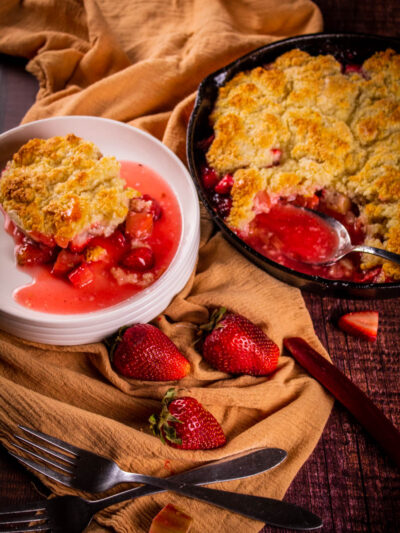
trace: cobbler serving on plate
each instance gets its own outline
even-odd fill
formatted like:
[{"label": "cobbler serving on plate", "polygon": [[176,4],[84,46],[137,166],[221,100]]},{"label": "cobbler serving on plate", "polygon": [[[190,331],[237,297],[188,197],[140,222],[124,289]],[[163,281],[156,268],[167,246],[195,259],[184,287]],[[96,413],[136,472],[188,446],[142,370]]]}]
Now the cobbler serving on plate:
[{"label": "cobbler serving on plate", "polygon": [[6,230],[12,234],[16,243],[15,252],[17,264],[35,277],[35,283],[19,289],[14,298],[21,304],[36,310],[56,313],[85,312],[111,306],[142,290],[157,280],[169,265],[178,247],[181,229],[181,218],[177,201],[168,185],[151,169],[141,164],[127,161],[119,162],[113,157],[104,157],[94,143],[71,134],[47,139],[32,139],[22,146],[5,167],[0,180],[0,203],[5,214]]},{"label": "cobbler serving on plate", "polygon": [[312,56],[302,50],[294,49],[278,57],[273,63],[238,73],[220,89],[209,121],[214,133],[200,144],[204,152],[203,183],[213,207],[236,234],[259,253],[294,270],[327,278],[359,282],[388,282],[400,279],[400,267],[371,255],[354,253],[331,266],[310,266],[295,259],[288,251],[301,247],[323,247],[325,236],[309,227],[297,232],[302,223],[294,206],[305,206],[333,216],[346,226],[354,244],[364,243],[400,254],[400,55],[391,50],[376,53],[361,65],[342,64],[330,55]]}]

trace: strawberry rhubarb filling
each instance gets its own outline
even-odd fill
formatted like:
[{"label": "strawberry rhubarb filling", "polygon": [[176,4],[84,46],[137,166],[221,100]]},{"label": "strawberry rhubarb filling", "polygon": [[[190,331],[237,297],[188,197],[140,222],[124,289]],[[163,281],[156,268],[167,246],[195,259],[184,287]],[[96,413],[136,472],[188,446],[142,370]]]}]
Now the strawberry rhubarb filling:
[{"label": "strawberry rhubarb filling", "polygon": [[[229,216],[232,205],[231,191],[234,181],[231,173],[220,177],[214,169],[204,166],[202,170],[202,179],[211,204],[216,212],[241,239],[257,252],[282,265],[302,273],[319,276],[328,279],[362,282],[371,282],[382,281],[382,267],[378,266],[367,270],[361,268],[361,254],[353,253],[330,266],[312,265],[308,263],[321,262],[332,255],[338,244],[337,235],[323,220],[306,211],[295,209],[299,207],[306,207],[328,215],[336,219],[344,225],[349,233],[353,244],[362,244],[365,238],[365,229],[357,207],[348,197],[334,191],[322,189],[317,192],[312,197],[299,195],[286,197],[261,191],[255,197],[252,209],[253,217],[245,227],[239,229],[229,225]],[[277,156],[273,166],[280,165]]]},{"label": "strawberry rhubarb filling", "polygon": [[114,305],[138,293],[155,282],[169,266],[177,250],[181,234],[181,217],[178,202],[169,186],[156,172],[142,164],[125,161],[121,163],[120,176],[127,185],[139,193],[130,200],[126,218],[110,232],[95,226],[84,232],[63,247],[40,235],[27,235],[5,214],[5,227],[7,232],[13,236],[15,243],[15,255],[18,268],[29,274],[33,279],[32,283],[17,290],[13,296],[20,304],[38,311],[61,314],[90,312]]}]

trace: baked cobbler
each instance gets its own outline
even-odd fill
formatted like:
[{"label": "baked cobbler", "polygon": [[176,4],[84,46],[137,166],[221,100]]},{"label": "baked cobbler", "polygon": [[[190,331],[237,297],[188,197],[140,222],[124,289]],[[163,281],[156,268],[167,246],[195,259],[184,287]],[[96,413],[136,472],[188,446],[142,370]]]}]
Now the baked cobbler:
[{"label": "baked cobbler", "polygon": [[312,56],[302,50],[294,49],[278,57],[273,63],[237,74],[220,89],[210,119],[213,135],[201,143],[205,154],[203,180],[212,204],[232,230],[259,252],[296,270],[328,278],[380,282],[400,280],[400,267],[375,256],[364,254],[347,257],[332,267],[312,267],[293,262],[282,253],[281,239],[272,228],[271,219],[280,207],[287,204],[307,206],[334,216],[347,226],[354,244],[362,242],[400,254],[400,55],[391,50],[376,53],[361,65],[343,65],[330,55]]},{"label": "baked cobbler", "polygon": [[0,180],[0,204],[5,216],[5,226],[16,242],[15,253],[18,266],[29,271],[35,282],[18,290],[14,296],[19,303],[40,311],[61,313],[90,311],[115,304],[152,284],[166,270],[176,251],[180,239],[181,221],[178,203],[168,185],[151,169],[142,164],[128,161],[119,162],[113,157],[104,157],[93,143],[71,134],[47,139],[32,139],[22,146],[5,167]]},{"label": "baked cobbler", "polygon": [[140,193],[128,187],[119,175],[120,163],[113,157],[103,157],[98,148],[92,143],[71,134],[64,137],[59,136],[48,139],[32,139],[20,148],[3,171],[0,182],[0,203],[10,218],[22,231],[36,240],[66,248],[69,244],[78,245],[87,241],[91,236],[98,235],[109,236],[114,230],[127,216],[130,199]]}]

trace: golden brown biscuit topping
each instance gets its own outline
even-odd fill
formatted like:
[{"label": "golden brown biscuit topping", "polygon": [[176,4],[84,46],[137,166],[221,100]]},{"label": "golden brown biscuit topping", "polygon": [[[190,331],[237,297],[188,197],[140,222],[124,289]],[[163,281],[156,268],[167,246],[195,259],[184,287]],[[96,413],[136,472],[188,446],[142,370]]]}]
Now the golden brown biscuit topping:
[{"label": "golden brown biscuit topping", "polygon": [[[215,135],[206,155],[207,162],[221,177],[228,173],[233,174],[232,205],[226,221],[235,230],[244,231],[255,216],[254,206],[260,191],[266,191],[271,198],[303,196],[310,197],[322,189],[348,196],[358,207],[366,232],[366,243],[400,253],[400,55],[392,50],[378,52],[364,62],[360,68],[346,69],[331,55],[311,56],[302,50],[292,50],[279,57],[270,65],[237,74],[221,88],[210,118]],[[384,261],[383,269],[387,277],[400,280],[400,267]],[[369,268],[383,261],[375,257],[363,255],[362,267]]]},{"label": "golden brown biscuit topping", "polygon": [[33,139],[23,145],[8,163],[1,176],[0,183],[0,203],[15,224],[34,239],[42,240],[65,247],[72,241],[85,240],[88,234],[99,234],[110,235],[113,231],[126,217],[130,198],[139,194],[135,191],[125,186],[125,182],[119,176],[119,164],[114,157],[103,157],[99,150],[93,143],[70,134],[64,137],[59,136],[48,139]]}]

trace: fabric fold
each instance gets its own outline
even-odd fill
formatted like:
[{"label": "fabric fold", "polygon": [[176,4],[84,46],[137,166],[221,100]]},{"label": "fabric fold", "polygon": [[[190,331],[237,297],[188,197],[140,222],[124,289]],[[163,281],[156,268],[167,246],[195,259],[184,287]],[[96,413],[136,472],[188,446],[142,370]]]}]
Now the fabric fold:
[{"label": "fabric fold", "polygon": [[[253,265],[217,233],[203,208],[198,266],[186,286],[154,323],[175,342],[191,363],[191,373],[178,383],[156,383],[125,379],[114,371],[104,343],[67,347],[33,344],[0,331],[0,440],[6,448],[21,423],[116,460],[123,469],[161,476],[176,473],[229,455],[263,446],[283,447],[289,453],[286,461],[274,470],[252,478],[216,485],[223,489],[279,498],[283,497],[292,480],[317,444],[332,407],[332,398],[285,353],[281,355],[277,371],[267,377],[231,376],[212,369],[202,358],[196,340],[196,326],[208,318],[209,309],[222,305],[254,321],[281,347],[285,336],[301,336],[328,358],[316,335],[300,291],[284,284]],[[172,1],[108,0],[32,0],[26,1],[8,0],[0,5],[0,52],[29,58],[27,69],[39,79],[40,89],[36,101],[23,120],[27,122],[56,115],[78,114],[104,116],[142,128],[161,140],[186,162],[186,130],[199,82],[208,74],[251,50],[283,37],[321,31],[322,22],[319,10],[310,0],[236,0],[176,0]],[[219,420],[228,438],[224,448],[206,451],[183,451],[165,446],[149,432],[148,417],[158,409],[164,392],[174,385],[180,394],[194,395]],[[169,492],[121,504],[97,515],[88,531],[146,532],[156,512],[170,501],[194,517],[193,533],[217,531],[259,531],[263,524]],[[55,494],[80,493],[41,477]]]}]

